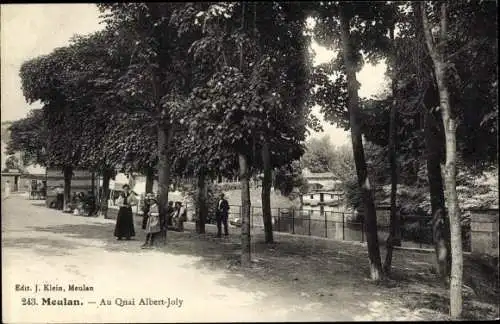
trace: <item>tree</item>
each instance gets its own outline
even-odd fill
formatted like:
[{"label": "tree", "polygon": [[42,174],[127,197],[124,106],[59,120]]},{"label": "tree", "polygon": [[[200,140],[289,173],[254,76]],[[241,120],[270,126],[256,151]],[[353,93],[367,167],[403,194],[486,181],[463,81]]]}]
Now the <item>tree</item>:
[{"label": "tree", "polygon": [[[294,143],[300,142],[306,122],[301,103],[304,97],[299,93],[307,91],[306,70],[301,67],[303,60],[299,59],[303,44],[296,35],[299,35],[305,18],[293,17],[293,10],[288,10],[276,3],[257,5],[219,3],[210,5],[207,9],[199,13],[198,18],[203,21],[204,37],[193,43],[192,51],[194,56],[203,62],[210,62],[214,73],[204,87],[197,88],[193,91],[194,105],[198,107],[198,113],[191,125],[196,133],[208,138],[206,131],[215,131],[218,137],[211,141],[212,145],[224,147],[227,151],[238,155],[240,178],[242,185],[242,264],[248,263],[250,259],[249,219],[250,215],[248,177],[262,167],[266,174],[262,193],[264,210],[270,211],[269,197],[270,193],[269,171],[275,162],[276,157],[288,154],[288,158],[279,161],[291,160]],[[272,233],[270,212],[263,212],[266,231],[266,241],[272,241]],[[292,67],[287,67],[283,62],[291,59],[286,50],[293,53]],[[287,120],[282,116],[289,116],[288,124],[278,120],[278,110],[282,113],[281,120]],[[257,159],[259,150],[265,159]],[[281,35],[282,43],[275,42]],[[285,33],[287,29],[292,32],[290,36]],[[232,93],[236,94],[230,99]]]},{"label": "tree", "polygon": [[82,166],[81,162],[82,154],[85,150],[84,133],[78,132],[83,130],[84,121],[88,114],[87,107],[82,101],[78,100],[80,95],[79,82],[82,76],[81,72],[86,68],[73,59],[76,47],[69,46],[54,50],[51,54],[33,59],[23,63],[20,71],[23,93],[27,101],[31,103],[40,100],[43,104],[42,112],[43,118],[46,122],[47,135],[46,154],[46,166],[50,168],[62,168],[64,176],[64,189],[65,209],[69,209],[71,181],[74,167]]},{"label": "tree", "polygon": [[297,161],[293,161],[288,165],[282,166],[275,169],[273,182],[276,190],[277,188],[283,196],[288,196],[293,193],[294,188],[298,188],[300,193],[304,194],[308,192],[308,184],[307,180],[302,175],[302,169],[299,161],[295,160]]},{"label": "tree", "polygon": [[[119,85],[128,71],[130,60],[134,54],[133,39],[121,29],[112,27],[83,37],[74,37],[72,43],[75,48],[74,59],[87,67],[81,78],[79,84],[81,91],[78,100],[80,104],[86,103],[88,114],[83,139],[87,145],[82,158],[82,163],[93,169],[102,173],[104,190],[101,201],[101,213],[106,217],[109,181],[116,169],[126,173],[141,172],[146,175],[146,191],[151,193],[155,174],[154,168],[157,162],[157,140],[156,121],[147,113],[137,108],[149,103],[141,94],[140,88],[137,95],[126,96],[117,94],[115,85]],[[115,44],[109,48],[107,44]]]},{"label": "tree", "polygon": [[[398,90],[394,95],[400,109],[400,117],[396,121],[403,126],[398,130],[399,146],[399,156],[402,164],[400,180],[405,184],[419,187],[414,189],[414,193],[421,192],[410,202],[416,207],[427,209],[428,201],[420,187],[425,184],[430,187],[430,202],[438,269],[443,279],[448,280],[451,260],[449,224],[445,209],[444,187],[441,172],[441,163],[445,163],[445,139],[443,123],[439,111],[433,108],[439,106],[439,93],[434,79],[433,62],[428,53],[422,28],[422,17],[420,13],[420,6],[407,2],[398,14],[398,35],[396,39],[397,55],[393,58],[389,56],[398,85]],[[496,19],[486,19],[497,8],[494,2],[462,1],[449,6],[449,16],[461,21],[448,24],[455,31],[447,34],[447,50],[449,54],[448,85],[454,102],[453,106],[457,120],[457,159],[462,160],[462,168],[457,169],[457,174],[472,172],[478,174],[486,170],[496,161],[497,143],[490,134],[496,134],[496,126],[488,117],[496,113],[496,96],[490,97],[491,92],[496,90],[496,59],[488,60],[487,57],[496,57],[497,49],[492,30],[496,29]],[[388,121],[372,125],[372,133],[382,132],[376,128],[388,128]],[[427,161],[427,170],[418,167],[419,156],[425,156]],[[408,197],[400,196],[402,208],[409,212]],[[378,105],[383,112],[385,104],[381,99]],[[491,122],[481,123],[483,119]],[[383,121],[381,115],[378,120]]]},{"label": "tree", "polygon": [[44,119],[42,110],[31,110],[27,117],[13,122],[8,128],[10,135],[7,144],[7,154],[13,154],[18,151],[23,152],[23,163],[26,164],[35,163],[44,166],[46,166],[47,132],[46,123]]},{"label": "tree", "polygon": [[45,104],[43,109],[37,116],[40,120],[39,126],[47,129],[47,136],[41,138],[47,144],[37,145],[48,152],[48,162],[55,167],[62,167],[65,175],[65,198],[69,201],[70,180],[73,167],[82,167],[98,170],[103,173],[104,191],[101,211],[106,215],[107,200],[109,179],[113,174],[117,161],[112,159],[113,153],[117,146],[115,141],[110,148],[103,150],[106,142],[123,139],[110,136],[109,127],[115,115],[100,109],[103,104],[115,105],[108,98],[113,89],[109,86],[117,79],[118,58],[113,60],[105,45],[109,43],[114,34],[107,31],[101,31],[84,37],[78,36],[73,38],[69,46],[58,49],[49,55],[35,59],[24,64],[21,70],[25,94],[31,100],[41,99]]},{"label": "tree", "polygon": [[[370,60],[375,61],[382,56],[381,53],[386,53],[389,43],[387,35],[388,28],[392,20],[393,7],[384,3],[374,3],[346,2],[338,3],[326,2],[315,6],[316,16],[315,38],[321,43],[338,50],[340,55],[327,66],[321,67],[319,73],[315,73],[315,78],[320,86],[315,91],[316,102],[321,106],[326,119],[334,121],[351,130],[351,137],[358,181],[358,185],[362,193],[369,255],[371,279],[378,280],[382,277],[382,268],[378,243],[376,215],[371,185],[368,176],[362,140],[364,118],[359,102],[357,90],[359,85],[356,79],[356,72],[361,66],[364,57]],[[336,74],[332,81],[328,75],[328,70]]]},{"label": "tree", "polygon": [[11,169],[22,170],[22,166],[21,163],[17,157],[13,155],[12,155],[8,157],[7,158],[5,162],[6,169]]},{"label": "tree", "polygon": [[270,192],[272,184],[272,168],[290,165],[304,153],[304,149],[301,143],[305,140],[306,126],[319,131],[318,122],[311,113],[311,105],[308,105],[312,85],[309,77],[312,64],[312,59],[308,52],[308,46],[310,42],[310,35],[306,34],[307,4],[297,3],[271,3],[268,8],[262,8],[265,16],[270,12],[274,11],[273,19],[256,19],[257,8],[254,3],[254,23],[258,29],[258,39],[261,52],[268,54],[267,58],[271,58],[269,69],[259,70],[260,78],[259,86],[264,83],[268,86],[258,90],[257,95],[263,95],[267,100],[277,97],[279,105],[263,105],[268,110],[267,117],[268,123],[261,137],[262,165],[264,173],[262,184],[262,200],[265,237],[267,243],[273,242]]},{"label": "tree", "polygon": [[363,202],[369,255],[371,278],[378,281],[382,276],[382,271],[377,234],[377,222],[372,190],[368,177],[362,141],[362,124],[357,90],[359,85],[356,79],[356,73],[362,62],[362,52],[370,59],[376,59],[380,57],[379,53],[385,53],[388,45],[387,34],[389,19],[393,14],[393,8],[383,3],[379,3],[367,5],[363,3],[334,3],[328,2],[317,5],[315,9],[318,13],[315,36],[323,43],[340,50],[341,56],[332,65],[332,70],[338,70],[338,77],[333,82],[325,76],[316,76],[325,86],[319,88],[316,92],[317,101],[321,102],[330,101],[322,110],[328,112],[327,119],[338,117],[336,121],[351,129],[351,137],[359,187],[363,194]]},{"label": "tree", "polygon": [[326,172],[331,171],[331,164],[334,157],[334,146],[331,144],[329,136],[326,135],[319,139],[312,138],[306,142],[306,150],[301,160],[304,167],[308,168],[312,172]]},{"label": "tree", "polygon": [[[165,220],[171,169],[169,159],[175,132],[176,122],[173,118],[173,111],[183,108],[190,90],[190,69],[185,58],[188,47],[191,43],[191,37],[179,37],[180,31],[178,24],[179,15],[183,14],[181,18],[194,19],[192,4],[168,3],[134,3],[130,4],[99,4],[107,30],[123,33],[127,42],[133,50],[128,57],[129,63],[115,86],[118,96],[118,101],[130,103],[125,109],[142,111],[150,115],[151,119],[155,121],[156,130],[158,166],[160,211],[161,217]],[[110,45],[117,50],[122,45],[123,40],[117,37]],[[130,105],[133,101],[137,105]]]},{"label": "tree", "polygon": [[[180,177],[193,177],[197,179],[196,190],[189,191],[190,196],[192,197],[196,208],[196,229],[198,233],[205,234],[205,225],[209,212],[215,213],[212,204],[216,204],[217,196],[213,196],[214,192],[214,188],[209,185],[209,180],[214,178],[218,175],[222,175],[231,177],[238,168],[237,163],[236,156],[230,152],[226,152],[222,147],[213,144],[211,135],[208,137],[199,136],[194,132],[190,133],[188,128],[183,127],[179,132],[179,136],[175,139],[176,154],[172,156],[172,173]],[[193,104],[193,109],[188,109],[181,111],[182,115],[177,115],[183,126],[189,125],[187,121],[195,119],[198,111]]]},{"label": "tree", "polygon": [[[393,250],[393,246],[400,246],[401,244],[400,214],[397,210],[397,193],[398,177],[397,154],[397,130],[398,126],[397,121],[397,102],[393,99],[392,105],[390,111],[388,142],[389,146],[390,156],[391,182],[390,207],[390,233],[387,242],[387,252],[385,261],[383,267],[384,273],[389,273],[391,269]],[[392,25],[389,29],[389,36],[391,43],[390,55],[394,58],[397,54],[397,45],[395,41],[395,31],[397,20],[395,15]],[[392,96],[395,97],[397,90],[396,76],[394,73],[394,69],[392,69],[391,82],[391,88]],[[392,59],[393,63],[396,60]]]},{"label": "tree", "polygon": [[[444,280],[448,280],[451,261],[449,219],[446,212],[443,179],[441,173],[441,163],[445,163],[445,133],[440,109],[434,109],[440,105],[439,90],[435,79],[434,63],[428,52],[422,25],[421,6],[414,3],[405,3],[399,14],[398,21],[397,54],[390,65],[394,70],[398,85],[395,97],[400,113],[397,123],[403,126],[398,129],[399,155],[402,164],[400,180],[406,185],[416,186],[413,197],[400,195],[402,211],[409,212],[408,197],[414,206],[427,210],[428,201],[421,185],[428,185],[430,190],[430,207],[433,218],[433,235],[439,272]],[[496,89],[496,59],[487,59],[497,57],[497,44],[492,30],[496,30],[496,19],[488,19],[496,9],[496,3],[480,1],[462,1],[448,4],[449,31],[446,38],[446,54],[447,60],[446,79],[451,98],[452,110],[456,119],[457,162],[461,160],[461,167],[457,169],[457,175],[474,173],[479,174],[489,168],[497,159],[497,142],[492,140],[498,129],[489,117],[496,114],[496,96],[490,96]],[[380,118],[381,123],[372,125],[372,134],[383,133],[380,129],[388,128],[389,123]],[[418,166],[421,156],[426,156],[427,170]],[[431,16],[434,26],[439,25],[439,14]],[[383,101],[379,101],[378,106],[385,110]]]},{"label": "tree", "polygon": [[434,36],[431,31],[432,26],[429,20],[425,2],[421,2],[421,7],[422,21],[426,44],[433,62],[436,81],[438,86],[440,101],[440,109],[442,117],[446,142],[445,180],[446,184],[448,214],[450,222],[452,263],[451,268],[450,297],[450,311],[452,318],[456,319],[461,316],[462,308],[462,286],[463,270],[462,237],[458,200],[456,189],[456,118],[451,108],[449,91],[446,76],[447,68],[446,64],[447,58],[446,51],[448,32],[448,11],[446,2],[440,3],[439,36]]}]

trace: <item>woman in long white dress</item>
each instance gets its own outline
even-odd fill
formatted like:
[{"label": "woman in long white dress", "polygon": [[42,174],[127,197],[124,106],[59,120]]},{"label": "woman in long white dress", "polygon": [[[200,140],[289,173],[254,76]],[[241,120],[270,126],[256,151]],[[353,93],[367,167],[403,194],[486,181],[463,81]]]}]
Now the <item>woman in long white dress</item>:
[{"label": "woman in long white dress", "polygon": [[5,184],[4,195],[3,199],[7,199],[10,195],[10,182],[8,179]]}]

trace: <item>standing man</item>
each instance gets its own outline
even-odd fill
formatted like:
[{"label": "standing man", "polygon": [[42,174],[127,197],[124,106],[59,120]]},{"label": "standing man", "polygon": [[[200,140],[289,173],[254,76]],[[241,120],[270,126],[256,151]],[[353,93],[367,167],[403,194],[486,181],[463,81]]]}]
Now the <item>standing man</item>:
[{"label": "standing man", "polygon": [[220,193],[220,198],[218,202],[216,213],[217,229],[217,237],[221,237],[221,227],[222,223],[224,225],[224,229],[225,235],[226,237],[228,234],[228,212],[230,208],[228,202],[224,197],[224,193]]}]

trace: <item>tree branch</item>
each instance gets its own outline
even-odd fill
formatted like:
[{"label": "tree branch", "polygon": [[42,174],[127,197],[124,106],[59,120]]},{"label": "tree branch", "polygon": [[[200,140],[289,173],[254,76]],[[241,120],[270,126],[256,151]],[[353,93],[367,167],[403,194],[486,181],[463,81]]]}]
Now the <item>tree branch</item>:
[{"label": "tree branch", "polygon": [[430,29],[429,23],[426,12],[426,2],[422,1],[420,4],[422,19],[423,29],[425,41],[429,51],[429,53],[433,61],[436,61],[437,57],[435,45],[432,36]]},{"label": "tree branch", "polygon": [[445,42],[445,41],[447,37],[447,14],[446,1],[443,1],[441,4],[441,42]]},{"label": "tree branch", "polygon": [[473,40],[462,47],[455,52],[447,56],[447,58],[446,62],[448,63],[455,57],[471,47],[475,45],[481,45],[485,43],[487,41],[484,39],[475,39]]}]

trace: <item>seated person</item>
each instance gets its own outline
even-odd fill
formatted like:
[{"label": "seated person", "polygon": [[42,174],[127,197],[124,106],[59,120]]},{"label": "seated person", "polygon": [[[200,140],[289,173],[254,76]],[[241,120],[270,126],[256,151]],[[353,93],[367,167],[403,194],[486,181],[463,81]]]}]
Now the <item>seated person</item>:
[{"label": "seated person", "polygon": [[177,201],[175,204],[175,213],[172,219],[172,225],[174,230],[182,232],[184,228],[183,224],[187,219],[187,211],[185,207],[184,206],[183,207],[181,202]]},{"label": "seated person", "polygon": [[88,193],[84,198],[84,206],[85,214],[88,216],[92,216],[96,209],[96,200],[94,196],[92,191],[88,191]]}]

